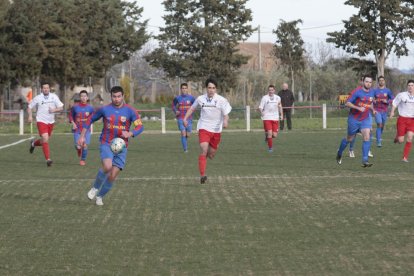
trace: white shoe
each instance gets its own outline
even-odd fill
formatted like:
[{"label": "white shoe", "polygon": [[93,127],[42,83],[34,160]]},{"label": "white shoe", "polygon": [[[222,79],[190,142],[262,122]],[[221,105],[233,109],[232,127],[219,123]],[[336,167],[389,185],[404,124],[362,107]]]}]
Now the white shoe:
[{"label": "white shoe", "polygon": [[102,197],[97,196],[96,199],[96,205],[100,206],[104,205],[103,200],[102,202]]},{"label": "white shoe", "polygon": [[98,191],[98,189],[97,189],[93,187],[92,187],[88,193],[87,194],[88,198],[91,200],[93,200],[95,197]]},{"label": "white shoe", "polygon": [[355,156],[354,151],[349,151],[349,157],[351,158],[355,158]]},{"label": "white shoe", "polygon": [[372,157],[370,158],[374,157],[374,156],[370,150],[368,153],[368,157]]}]

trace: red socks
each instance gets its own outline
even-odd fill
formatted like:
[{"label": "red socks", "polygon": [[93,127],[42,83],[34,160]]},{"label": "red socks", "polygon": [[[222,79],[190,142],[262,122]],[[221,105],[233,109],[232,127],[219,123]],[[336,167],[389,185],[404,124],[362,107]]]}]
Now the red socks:
[{"label": "red socks", "polygon": [[412,142],[406,142],[405,147],[404,145],[403,157],[407,159],[408,159],[408,155],[409,156],[412,145]]},{"label": "red socks", "polygon": [[206,167],[207,159],[206,161],[206,156],[202,155],[199,155],[199,168],[200,174],[201,176],[205,176]]},{"label": "red socks", "polygon": [[273,146],[273,139],[271,138],[267,138],[267,141],[268,147],[270,150]]},{"label": "red socks", "polygon": [[46,160],[49,160],[50,158],[50,154],[49,145],[46,141],[46,143],[43,143],[42,146],[44,155]]}]

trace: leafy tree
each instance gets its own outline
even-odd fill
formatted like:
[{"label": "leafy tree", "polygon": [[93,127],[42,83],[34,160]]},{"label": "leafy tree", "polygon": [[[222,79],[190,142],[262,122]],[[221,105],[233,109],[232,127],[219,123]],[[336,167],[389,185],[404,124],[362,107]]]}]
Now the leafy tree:
[{"label": "leafy tree", "polygon": [[104,76],[106,70],[114,64],[125,60],[137,50],[149,39],[145,31],[146,21],[140,21],[142,10],[134,3],[118,0],[88,0],[14,0],[5,17],[7,23],[0,27],[0,33],[4,33],[8,43],[2,56],[10,66],[8,78],[12,78],[20,80],[27,78],[33,79],[39,76],[66,85],[81,83],[88,77],[99,78]]},{"label": "leafy tree", "polygon": [[163,4],[166,10],[165,21],[165,27],[160,29],[161,33],[156,37],[160,42],[160,47],[147,56],[147,60],[154,66],[164,69],[169,77],[182,77],[190,80],[199,81],[213,74],[220,82],[221,87],[225,90],[235,86],[236,72],[242,64],[247,63],[248,57],[239,54],[237,47],[239,41],[247,39],[253,31],[252,27],[248,24],[252,19],[251,10],[245,7],[247,0],[173,0],[164,0]]},{"label": "leafy tree", "polygon": [[327,42],[335,43],[336,47],[344,49],[346,52],[363,56],[370,54],[374,54],[379,76],[384,74],[385,62],[392,51],[398,57],[408,55],[407,40],[414,40],[414,2],[411,0],[349,0],[344,3],[360,10],[356,15],[351,16],[349,20],[343,20],[345,29],[341,31],[328,33]]},{"label": "leafy tree", "polygon": [[297,20],[289,22],[286,22],[282,19],[281,22],[278,26],[276,30],[273,30],[273,33],[276,34],[277,38],[273,49],[273,53],[277,59],[279,59],[282,64],[288,68],[290,75],[292,83],[291,87],[294,92],[295,88],[294,76],[295,74],[304,70],[305,64],[304,54],[305,52],[303,39],[302,39],[297,25],[303,21],[301,20]]}]

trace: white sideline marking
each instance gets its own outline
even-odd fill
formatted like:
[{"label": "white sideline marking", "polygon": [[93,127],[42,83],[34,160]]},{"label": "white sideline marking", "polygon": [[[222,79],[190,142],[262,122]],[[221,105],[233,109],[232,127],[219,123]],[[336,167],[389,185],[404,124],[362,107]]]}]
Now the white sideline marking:
[{"label": "white sideline marking", "polygon": [[0,149],[1,149],[13,146],[21,143],[34,138],[35,137],[31,137],[29,138],[23,139],[10,144],[5,145],[1,146],[0,145]]},{"label": "white sideline marking", "polygon": [[[297,176],[288,176],[268,175],[246,176],[236,176],[232,175],[226,176],[214,176],[208,179],[232,179],[237,180],[260,179],[314,179],[345,178],[366,178],[367,176],[363,174],[359,175],[331,175]],[[86,182],[88,183],[93,181],[96,179],[88,178],[83,179],[6,179],[0,180],[0,183],[9,182],[16,182],[23,183],[27,182],[31,183],[48,182],[76,182],[80,184]],[[124,178],[120,177],[116,180],[127,181],[145,181],[168,180],[192,180],[199,179],[199,177],[191,177],[193,176],[183,177],[168,176],[164,177],[136,177]],[[391,175],[379,174],[371,175],[369,177],[395,177]],[[412,179],[411,174],[406,176],[400,176],[400,180],[405,178]]]}]

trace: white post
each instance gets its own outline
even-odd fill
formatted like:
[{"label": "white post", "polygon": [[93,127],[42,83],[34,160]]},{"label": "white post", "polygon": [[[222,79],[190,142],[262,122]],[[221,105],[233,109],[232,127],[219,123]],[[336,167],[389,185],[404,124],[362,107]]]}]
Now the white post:
[{"label": "white post", "polygon": [[166,132],[166,124],[165,111],[165,107],[161,107],[161,117],[162,133],[165,134]]},{"label": "white post", "polygon": [[322,106],[322,110],[323,122],[323,129],[326,129],[327,127],[327,109],[326,104],[325,102]]},{"label": "white post", "polygon": [[250,106],[246,106],[246,131],[249,132],[250,132],[250,127],[251,129],[250,122]]},{"label": "white post", "polygon": [[19,134],[22,135],[24,134],[24,111],[22,110],[20,110],[19,115]]}]

